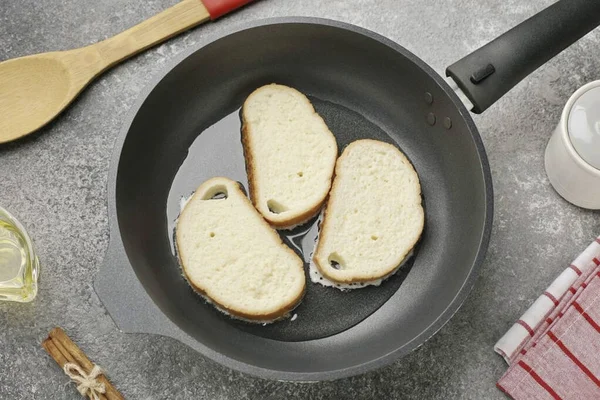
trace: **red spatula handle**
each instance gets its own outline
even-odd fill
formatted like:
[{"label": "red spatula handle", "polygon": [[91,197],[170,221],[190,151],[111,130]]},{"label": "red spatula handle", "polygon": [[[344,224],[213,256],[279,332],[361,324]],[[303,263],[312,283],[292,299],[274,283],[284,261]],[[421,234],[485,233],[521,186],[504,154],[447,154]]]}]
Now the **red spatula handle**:
[{"label": "red spatula handle", "polygon": [[249,3],[254,0],[201,0],[204,5],[209,13],[212,20],[216,19],[245,5]]}]

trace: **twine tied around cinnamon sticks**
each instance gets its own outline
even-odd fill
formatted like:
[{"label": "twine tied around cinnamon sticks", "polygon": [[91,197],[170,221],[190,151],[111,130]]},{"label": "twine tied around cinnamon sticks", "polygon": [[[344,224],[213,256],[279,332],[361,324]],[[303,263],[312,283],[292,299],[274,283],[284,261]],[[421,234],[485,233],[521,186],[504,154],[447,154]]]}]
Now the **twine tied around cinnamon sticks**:
[{"label": "twine tied around cinnamon sticks", "polygon": [[96,400],[100,400],[99,395],[106,393],[105,385],[97,380],[97,379],[103,372],[99,366],[95,365],[94,366],[89,374],[86,374],[86,372],[76,364],[68,363],[63,366],[64,373],[69,376],[74,382],[78,383],[77,390],[84,396],[88,395],[90,399]]},{"label": "twine tied around cinnamon sticks", "polygon": [[47,352],[73,381],[78,384],[77,389],[82,395],[87,397],[92,400],[124,400],[123,396],[111,383],[106,377],[102,369],[90,361],[83,351],[70,339],[62,329],[57,327],[51,330],[47,339],[42,342],[42,345]]}]

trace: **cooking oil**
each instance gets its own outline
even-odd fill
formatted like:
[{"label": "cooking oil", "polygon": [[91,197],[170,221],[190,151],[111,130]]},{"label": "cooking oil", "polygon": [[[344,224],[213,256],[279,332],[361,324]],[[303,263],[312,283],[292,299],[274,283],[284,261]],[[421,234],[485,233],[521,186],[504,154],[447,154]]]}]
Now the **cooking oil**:
[{"label": "cooking oil", "polygon": [[4,300],[22,302],[28,302],[33,300],[37,293],[37,281],[39,270],[39,263],[37,257],[34,252],[31,240],[21,224],[10,214],[0,206],[0,300]]}]

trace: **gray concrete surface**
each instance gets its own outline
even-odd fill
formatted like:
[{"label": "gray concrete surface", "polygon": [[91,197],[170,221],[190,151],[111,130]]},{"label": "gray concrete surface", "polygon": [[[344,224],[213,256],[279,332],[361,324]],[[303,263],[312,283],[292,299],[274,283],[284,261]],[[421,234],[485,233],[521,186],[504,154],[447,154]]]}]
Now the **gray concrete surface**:
[{"label": "gray concrete surface", "polygon": [[[503,399],[494,385],[507,366],[492,351],[493,344],[539,293],[600,231],[600,214],[576,208],[562,200],[550,187],[543,168],[543,149],[568,97],[577,87],[600,77],[600,30],[592,33],[532,75],[486,113],[475,118],[487,147],[495,185],[496,212],[490,250],[475,289],[453,320],[419,350],[386,368],[353,378],[313,384],[298,384],[264,381],[227,370],[173,340],[161,337],[123,334],[115,326],[93,290],[92,283],[108,244],[106,183],[112,146],[125,114],[144,85],[175,56],[193,44],[201,42],[242,21],[275,16],[298,15],[333,18],[377,31],[411,50],[438,71],[549,4],[553,0],[420,0],[263,0],[216,23],[197,28],[135,58],[102,76],[56,121],[31,138],[0,147],[0,203],[20,217],[34,239],[43,268],[38,298],[31,304],[0,303],[0,399],[76,399],[80,397],[51,359],[46,356],[39,343],[53,326],[63,326],[97,363],[105,367],[116,384],[129,399],[395,399]],[[110,36],[174,4],[175,0],[1,0],[0,5],[0,60],[46,51],[79,47]]]}]

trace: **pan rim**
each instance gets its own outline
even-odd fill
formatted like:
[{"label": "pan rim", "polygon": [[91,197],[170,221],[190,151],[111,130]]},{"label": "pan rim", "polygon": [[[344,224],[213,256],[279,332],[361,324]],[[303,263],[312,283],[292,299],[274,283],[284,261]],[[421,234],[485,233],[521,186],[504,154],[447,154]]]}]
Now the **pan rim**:
[{"label": "pan rim", "polygon": [[[210,36],[177,55],[148,81],[126,113],[121,127],[116,137],[111,158],[107,183],[109,231],[110,238],[107,255],[116,242],[122,248],[127,264],[133,271],[141,287],[146,290],[124,250],[117,214],[116,193],[119,164],[124,144],[132,124],[140,109],[156,86],[176,67],[186,59],[206,46],[222,38],[251,29],[265,26],[287,24],[309,24],[327,26],[357,33],[376,41],[401,54],[416,64],[433,79],[450,99],[465,122],[475,145],[479,156],[485,191],[484,223],[476,256],[466,279],[453,299],[435,321],[406,344],[386,354],[372,360],[341,369],[317,372],[306,372],[284,371],[265,368],[244,362],[220,353],[190,337],[195,342],[194,349],[210,359],[224,366],[259,378],[284,381],[298,381],[313,382],[339,379],[362,374],[386,366],[408,354],[421,346],[439,331],[454,315],[462,305],[474,286],[485,259],[491,235],[493,216],[493,189],[491,172],[487,155],[479,132],[469,112],[445,79],[426,63],[401,45],[373,31],[351,24],[330,19],[314,17],[275,17],[238,24],[220,34]],[[157,332],[146,332],[171,337],[189,345],[179,338]],[[160,306],[146,293],[152,302],[162,312]],[[190,336],[179,328],[184,335]]]}]

